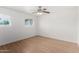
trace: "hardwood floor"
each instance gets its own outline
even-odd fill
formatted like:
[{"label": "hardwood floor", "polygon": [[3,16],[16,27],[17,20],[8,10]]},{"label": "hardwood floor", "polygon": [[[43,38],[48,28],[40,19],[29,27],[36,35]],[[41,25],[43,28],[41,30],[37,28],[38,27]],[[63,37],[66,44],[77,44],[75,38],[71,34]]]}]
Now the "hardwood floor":
[{"label": "hardwood floor", "polygon": [[20,52],[24,53],[22,52],[27,53],[70,53],[79,52],[79,48],[77,44],[63,41],[58,40],[54,39],[47,38],[38,36],[37,36],[35,37],[34,37],[26,39],[16,42],[5,45],[0,47],[0,52],[8,53],[6,52],[13,53],[11,52],[16,53],[22,53]]}]

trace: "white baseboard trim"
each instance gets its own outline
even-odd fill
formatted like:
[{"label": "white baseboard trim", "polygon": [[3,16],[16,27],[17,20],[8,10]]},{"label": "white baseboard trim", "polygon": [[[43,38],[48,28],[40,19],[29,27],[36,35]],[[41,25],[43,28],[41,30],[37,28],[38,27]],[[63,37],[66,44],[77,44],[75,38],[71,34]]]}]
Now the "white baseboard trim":
[{"label": "white baseboard trim", "polygon": [[0,46],[4,45],[15,42],[26,39],[31,38],[36,36],[40,36],[49,38],[53,39],[52,38],[59,40],[68,42],[75,43],[79,45],[79,43],[74,41],[74,42],[63,40],[60,39],[55,37],[51,37],[44,35],[31,35],[29,36],[28,36],[16,39],[13,41],[3,42],[5,43],[0,44]]},{"label": "white baseboard trim", "polygon": [[13,39],[13,41],[9,41],[1,43],[0,46],[2,46],[8,44],[15,42],[26,39],[31,38],[37,36],[35,35],[31,35],[29,36],[28,36],[16,39]]},{"label": "white baseboard trim", "polygon": [[52,36],[53,37],[46,35],[37,35],[40,36],[49,38],[53,39],[51,38],[58,40],[69,42],[78,44],[77,43],[77,41],[73,41],[63,40],[59,38]]}]

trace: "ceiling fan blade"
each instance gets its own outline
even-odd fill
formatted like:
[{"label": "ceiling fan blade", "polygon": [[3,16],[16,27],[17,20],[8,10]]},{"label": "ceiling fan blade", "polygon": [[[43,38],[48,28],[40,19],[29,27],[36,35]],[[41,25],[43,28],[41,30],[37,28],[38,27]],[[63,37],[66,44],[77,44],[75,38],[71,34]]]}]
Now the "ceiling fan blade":
[{"label": "ceiling fan blade", "polygon": [[42,6],[38,6],[38,10],[36,11],[41,11],[42,10]]},{"label": "ceiling fan blade", "polygon": [[50,14],[49,13],[51,12],[45,11],[42,12]]},{"label": "ceiling fan blade", "polygon": [[44,11],[48,9],[44,8],[43,8]]},{"label": "ceiling fan blade", "polygon": [[43,6],[39,6],[37,7],[41,9],[42,7]]}]

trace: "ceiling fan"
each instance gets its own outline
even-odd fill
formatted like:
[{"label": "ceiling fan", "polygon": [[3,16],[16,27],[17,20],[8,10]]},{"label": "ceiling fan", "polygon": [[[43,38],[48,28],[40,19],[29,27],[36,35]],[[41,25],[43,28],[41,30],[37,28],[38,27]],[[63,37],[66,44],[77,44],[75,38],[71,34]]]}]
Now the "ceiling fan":
[{"label": "ceiling fan", "polygon": [[42,6],[38,6],[38,7],[37,11],[33,12],[33,14],[41,15],[44,14],[49,14],[50,13],[49,10],[48,12],[46,8],[42,8]]}]

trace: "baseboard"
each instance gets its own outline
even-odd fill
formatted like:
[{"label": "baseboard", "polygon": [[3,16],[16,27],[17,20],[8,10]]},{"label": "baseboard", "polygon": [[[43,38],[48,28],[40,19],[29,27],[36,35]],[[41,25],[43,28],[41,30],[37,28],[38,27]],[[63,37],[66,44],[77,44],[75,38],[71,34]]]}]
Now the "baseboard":
[{"label": "baseboard", "polygon": [[37,35],[37,36],[50,39],[53,39],[66,42],[75,44],[79,45],[75,42],[67,41],[59,39],[60,38],[52,37],[54,38],[42,35]]},{"label": "baseboard", "polygon": [[[53,39],[66,42],[76,44],[78,43],[72,42],[66,41],[56,38],[52,38],[47,36],[39,35],[33,35],[31,36],[30,36],[22,38],[16,39],[15,41],[11,41],[10,43],[10,41],[2,44],[0,46],[1,46],[12,43],[19,41],[26,39],[28,39],[36,37],[41,37],[51,39]],[[78,45],[79,45],[79,44],[78,44]]]},{"label": "baseboard", "polygon": [[25,39],[29,39],[34,37],[38,35],[31,35],[31,36],[20,38],[16,39],[13,41],[9,41],[5,43],[0,44],[0,46],[1,46],[12,43],[20,41]]}]

